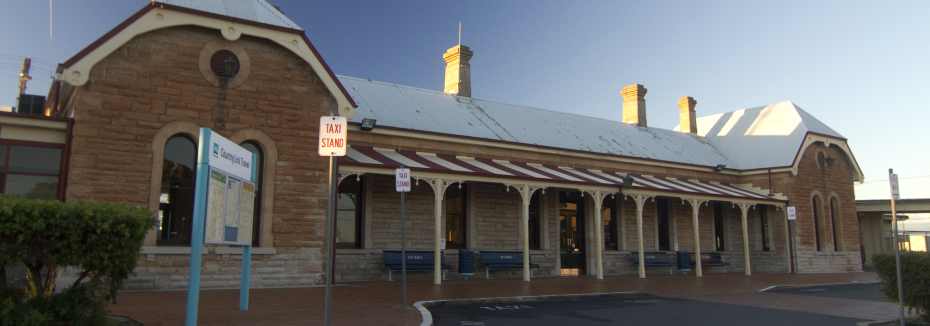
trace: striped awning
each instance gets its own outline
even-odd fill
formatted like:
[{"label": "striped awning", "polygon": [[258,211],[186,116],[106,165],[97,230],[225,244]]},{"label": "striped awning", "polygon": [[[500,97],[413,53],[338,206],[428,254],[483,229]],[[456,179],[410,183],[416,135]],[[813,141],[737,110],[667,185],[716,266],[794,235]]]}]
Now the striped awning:
[{"label": "striped awning", "polygon": [[[390,168],[407,167],[414,171],[425,171],[463,175],[467,175],[568,184],[621,187],[626,172],[565,167],[547,164],[536,164],[517,161],[495,160],[484,158],[357,146],[351,146],[347,151],[346,156],[337,158],[340,165],[351,166]],[[670,178],[652,175],[630,174],[635,180],[632,189],[674,194],[732,198],[756,201],[764,201],[779,202],[783,200],[768,195],[762,191],[725,183],[702,180],[689,180],[682,178]]]}]

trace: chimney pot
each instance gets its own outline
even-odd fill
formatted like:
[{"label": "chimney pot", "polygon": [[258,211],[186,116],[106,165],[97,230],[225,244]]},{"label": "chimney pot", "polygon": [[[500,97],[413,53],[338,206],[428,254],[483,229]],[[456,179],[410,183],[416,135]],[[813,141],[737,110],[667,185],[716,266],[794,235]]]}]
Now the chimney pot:
[{"label": "chimney pot", "polygon": [[680,108],[680,131],[687,133],[697,134],[696,113],[695,114],[696,100],[692,97],[683,97],[678,101],[678,105]]},{"label": "chimney pot", "polygon": [[642,84],[635,84],[624,87],[620,94],[624,97],[623,104],[623,123],[635,124],[640,127],[647,127],[646,110],[646,105],[644,97],[648,90]]}]

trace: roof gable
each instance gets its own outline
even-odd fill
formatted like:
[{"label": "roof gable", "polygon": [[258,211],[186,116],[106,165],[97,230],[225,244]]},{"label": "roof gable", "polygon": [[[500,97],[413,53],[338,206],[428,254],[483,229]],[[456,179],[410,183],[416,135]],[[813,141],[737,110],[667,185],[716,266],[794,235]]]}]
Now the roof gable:
[{"label": "roof gable", "polygon": [[703,136],[744,169],[756,169],[792,166],[808,132],[844,140],[844,137],[789,101],[764,106],[718,114],[697,119],[699,135]]}]

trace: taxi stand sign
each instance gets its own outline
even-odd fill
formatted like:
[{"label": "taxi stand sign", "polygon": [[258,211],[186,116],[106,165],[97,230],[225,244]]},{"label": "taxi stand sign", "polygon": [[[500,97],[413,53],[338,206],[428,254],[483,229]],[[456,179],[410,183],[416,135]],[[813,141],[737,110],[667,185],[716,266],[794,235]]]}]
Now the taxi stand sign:
[{"label": "taxi stand sign", "polygon": [[324,325],[329,326],[330,322],[331,290],[333,281],[334,249],[335,228],[334,221],[335,185],[334,178],[334,156],[345,156],[347,148],[347,118],[339,116],[321,116],[319,128],[318,155],[323,156],[329,156],[329,185],[328,189],[329,195],[327,217],[327,234],[326,239],[331,242],[327,245],[327,256],[329,261],[326,265],[326,285],[325,296]]},{"label": "taxi stand sign", "polygon": [[339,116],[324,116],[320,118],[319,143],[318,155],[322,156],[346,156],[347,118]]},{"label": "taxi stand sign", "polygon": [[[208,212],[208,190],[215,190],[214,200],[218,194],[224,194],[224,202],[229,203],[230,180],[238,179],[234,193],[238,193],[235,199],[236,205],[215,205],[211,214],[214,218],[212,226],[219,227],[218,223],[223,225],[224,241],[227,222],[237,224],[236,232],[230,232],[230,239],[237,238],[233,241],[223,242],[243,245],[241,282],[240,289],[240,310],[248,310],[249,283],[251,250],[251,221],[245,225],[241,220],[227,221],[227,213],[235,212],[235,218],[245,217],[250,220],[253,215],[252,198],[245,196],[246,206],[242,206],[242,193],[238,190],[250,190],[247,186],[253,187],[251,192],[254,197],[255,162],[256,158],[254,154],[217,134],[208,128],[200,128],[196,175],[194,206],[191,237],[191,250],[188,291],[185,322],[185,326],[193,326],[197,324],[201,268],[202,245],[205,241],[205,216]],[[226,177],[222,186],[218,184],[210,185],[211,175],[216,176],[215,180]],[[222,206],[223,213],[215,211]]]}]

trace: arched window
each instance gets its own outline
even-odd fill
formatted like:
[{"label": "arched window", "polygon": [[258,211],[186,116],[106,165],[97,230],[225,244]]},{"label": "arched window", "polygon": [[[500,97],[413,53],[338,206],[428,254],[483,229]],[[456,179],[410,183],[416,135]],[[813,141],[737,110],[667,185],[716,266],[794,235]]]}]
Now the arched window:
[{"label": "arched window", "polygon": [[[843,251],[842,226],[842,217],[839,211],[839,205],[837,199],[833,197],[830,202],[830,215],[832,228],[833,232],[834,250],[837,251]],[[837,218],[839,214],[839,221]]]},{"label": "arched window", "polygon": [[822,214],[822,202],[819,196],[815,195],[812,201],[813,209],[812,207],[815,239],[815,246],[817,251],[822,251],[823,248],[821,244],[822,237],[821,234],[822,229],[820,223],[821,225]]},{"label": "arched window", "polygon": [[246,141],[239,145],[256,155],[255,166],[254,166],[256,173],[254,182],[255,188],[255,196],[253,210],[252,246],[259,246],[259,236],[261,232],[262,189],[262,185],[264,166],[263,161],[264,155],[259,145],[252,141]]},{"label": "arched window", "polygon": [[194,191],[196,176],[196,149],[195,142],[189,137],[182,135],[175,135],[168,139],[165,145],[160,196],[159,195],[158,234],[156,244],[161,245],[190,245],[194,198]]},{"label": "arched window", "polygon": [[338,188],[336,226],[336,248],[362,248],[362,228],[363,200],[362,183],[354,177],[348,177],[339,184]]}]

